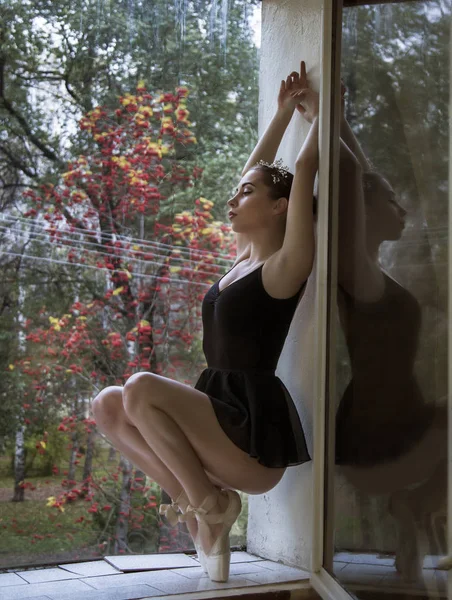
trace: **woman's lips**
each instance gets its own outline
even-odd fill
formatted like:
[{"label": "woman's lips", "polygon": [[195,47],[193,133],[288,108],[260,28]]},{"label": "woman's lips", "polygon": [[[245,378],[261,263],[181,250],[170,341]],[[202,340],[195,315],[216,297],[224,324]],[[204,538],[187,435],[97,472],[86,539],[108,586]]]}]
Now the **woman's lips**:
[{"label": "woman's lips", "polygon": [[228,215],[229,219],[231,219],[236,216],[236,213],[232,212],[234,211],[229,211]]}]

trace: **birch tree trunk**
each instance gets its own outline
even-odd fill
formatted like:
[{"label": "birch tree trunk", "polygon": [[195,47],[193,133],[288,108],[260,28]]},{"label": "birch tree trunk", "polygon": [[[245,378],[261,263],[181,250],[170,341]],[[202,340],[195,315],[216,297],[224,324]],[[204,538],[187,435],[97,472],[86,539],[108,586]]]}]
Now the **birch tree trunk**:
[{"label": "birch tree trunk", "polygon": [[130,497],[132,478],[132,464],[129,460],[122,456],[121,455],[120,467],[121,465],[123,475],[122,484],[120,495],[120,504],[116,530],[114,550],[115,555],[121,551],[126,552],[128,547],[127,541],[130,506]]},{"label": "birch tree trunk", "polygon": [[85,486],[89,487],[88,479],[91,475],[92,471],[92,464],[93,460],[95,443],[95,439],[96,433],[94,428],[91,428],[88,434],[86,448],[84,467],[83,474],[83,481]]},{"label": "birch tree trunk", "polygon": [[24,436],[25,426],[21,425],[16,432],[14,468],[14,495],[12,501],[15,502],[24,502],[24,489],[21,484],[23,484],[25,477],[25,455]]},{"label": "birch tree trunk", "polygon": [[76,467],[75,463],[76,459],[76,455],[78,451],[78,435],[76,431],[74,431],[71,436],[72,445],[71,450],[69,463],[67,488],[70,489],[75,486],[75,471]]}]

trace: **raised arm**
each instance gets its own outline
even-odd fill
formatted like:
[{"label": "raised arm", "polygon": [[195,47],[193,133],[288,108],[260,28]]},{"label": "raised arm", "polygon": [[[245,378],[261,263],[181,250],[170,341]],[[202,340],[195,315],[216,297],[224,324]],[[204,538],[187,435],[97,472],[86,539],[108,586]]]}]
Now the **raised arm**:
[{"label": "raised arm", "polygon": [[[270,123],[251,154],[242,172],[242,177],[257,163],[261,160],[271,163],[274,161],[279,147],[285,132],[292,118],[297,102],[293,97],[293,93],[307,87],[306,69],[304,61],[300,62],[300,72],[293,71],[286,79],[281,81],[277,101],[277,110]],[[235,264],[248,257],[248,250],[249,242],[245,234],[236,234],[237,256]]]},{"label": "raised arm", "polygon": [[288,204],[286,228],[282,248],[267,261],[263,275],[266,280],[266,289],[273,295],[281,297],[287,297],[297,292],[302,284],[308,277],[312,269],[315,242],[314,237],[313,197],[314,183],[318,167],[319,156],[318,151],[318,94],[311,89],[304,89],[292,95],[297,103],[302,102],[302,111],[305,118],[311,122],[311,128],[298,155],[295,165],[295,171]]},{"label": "raised arm", "polygon": [[345,117],[344,104],[344,95],[345,89],[342,84],[342,106],[339,178],[338,284],[348,293],[358,301],[371,302],[378,300],[384,292],[384,279],[380,270],[373,257],[369,255],[367,239],[369,223],[366,217],[366,210],[362,173],[371,170],[372,166],[362,149]]},{"label": "raised arm", "polygon": [[292,94],[306,87],[306,69],[304,61],[301,61],[300,68],[300,73],[293,71],[286,79],[281,81],[277,102],[277,110],[270,123],[251,154],[242,172],[242,178],[258,161],[263,160],[269,163],[273,162],[285,132],[292,118],[296,105]]},{"label": "raised arm", "polygon": [[347,146],[358,162],[364,172],[372,169],[372,164],[365,154],[354,134],[345,116],[345,94],[346,90],[345,85],[341,81],[341,104],[342,112],[341,116],[340,135],[342,140]]}]

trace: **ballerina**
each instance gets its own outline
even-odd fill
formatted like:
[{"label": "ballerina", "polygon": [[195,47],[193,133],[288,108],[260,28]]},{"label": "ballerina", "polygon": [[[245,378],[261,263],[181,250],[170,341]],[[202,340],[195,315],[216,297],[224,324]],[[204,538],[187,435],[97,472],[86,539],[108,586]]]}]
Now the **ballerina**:
[{"label": "ballerina", "polygon": [[[291,321],[312,267],[314,253],[313,190],[318,164],[318,96],[305,86],[306,70],[303,61],[299,72],[293,71],[280,85],[276,114],[245,165],[237,191],[227,203],[232,228],[237,237],[237,258],[231,270],[212,286],[204,298],[202,312],[204,333],[203,346],[208,364],[194,388],[147,371],[134,374],[121,386],[106,387],[93,401],[92,409],[98,427],[117,449],[163,488],[174,501],[159,508],[172,524],[185,520],[202,564],[212,581],[227,581],[229,574],[230,554],[229,531],[241,512],[241,501],[236,489],[249,494],[261,494],[273,488],[281,479],[287,467],[310,460],[298,414],[287,389],[274,373]],[[294,176],[274,159],[283,135],[298,104],[313,123],[296,160]]]}]

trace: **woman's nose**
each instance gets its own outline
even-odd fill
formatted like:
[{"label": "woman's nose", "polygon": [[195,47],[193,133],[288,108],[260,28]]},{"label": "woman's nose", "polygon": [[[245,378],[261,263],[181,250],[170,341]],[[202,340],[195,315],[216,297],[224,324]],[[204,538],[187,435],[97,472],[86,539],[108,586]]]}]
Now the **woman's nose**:
[{"label": "woman's nose", "polygon": [[406,216],[408,211],[399,204],[398,205],[398,210],[399,214],[402,218]]},{"label": "woman's nose", "polygon": [[235,195],[227,201],[227,205],[230,206],[232,206],[236,204],[236,195]]}]

